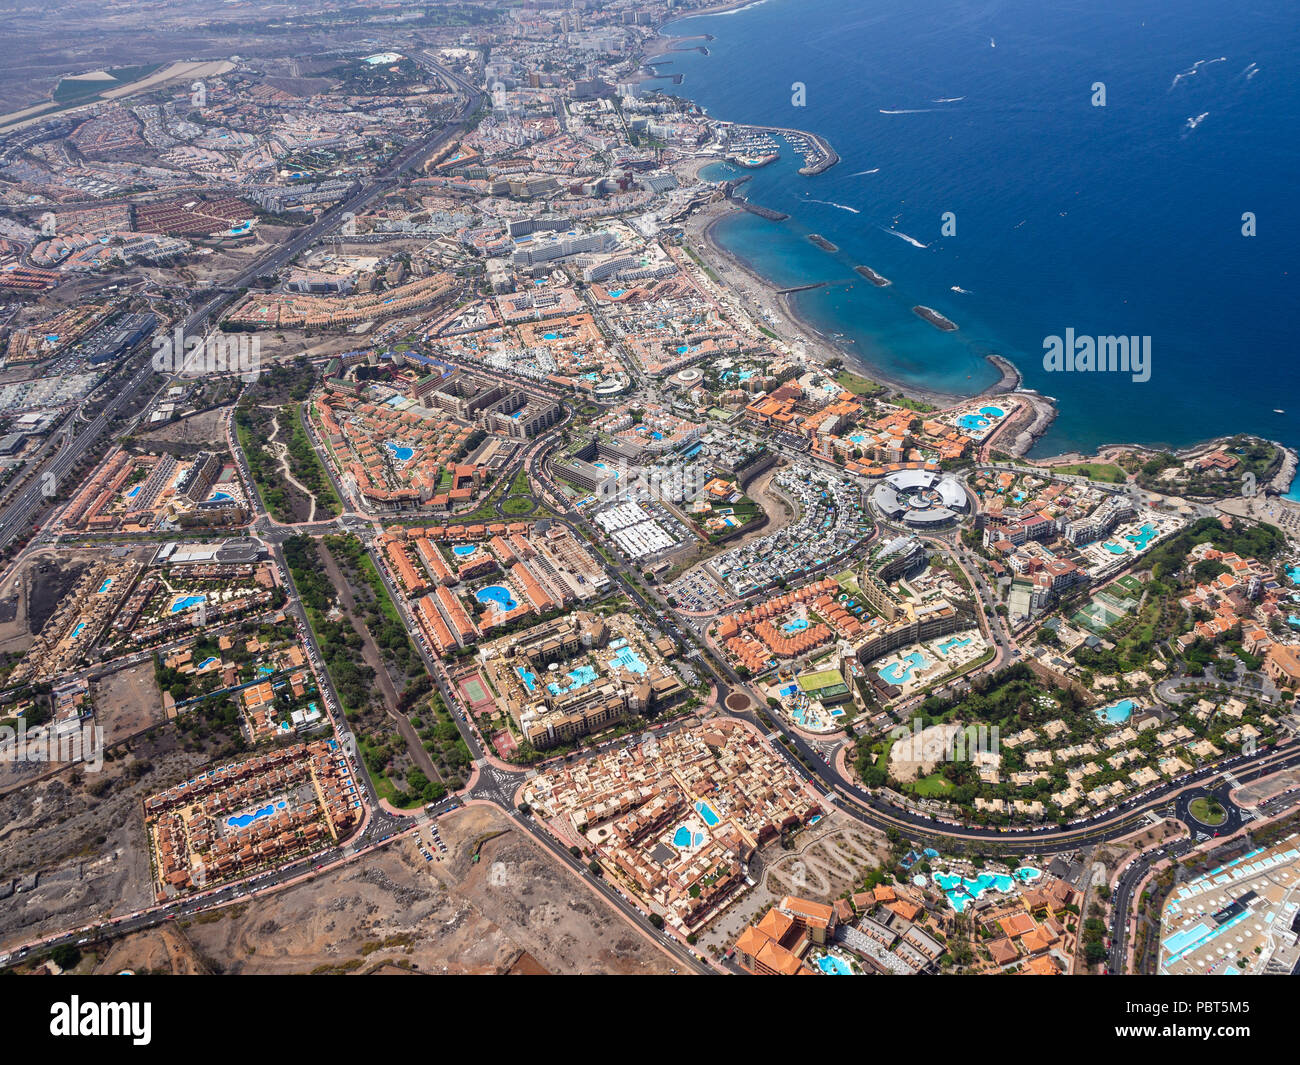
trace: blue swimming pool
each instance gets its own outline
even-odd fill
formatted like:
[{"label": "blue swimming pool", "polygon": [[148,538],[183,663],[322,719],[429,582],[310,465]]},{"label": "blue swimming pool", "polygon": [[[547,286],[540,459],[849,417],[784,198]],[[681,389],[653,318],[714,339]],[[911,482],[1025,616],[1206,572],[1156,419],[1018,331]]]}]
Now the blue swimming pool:
[{"label": "blue swimming pool", "polygon": [[700,846],[704,841],[704,833],[694,832],[688,827],[684,825],[677,828],[672,839],[673,845],[681,849],[687,849]]},{"label": "blue swimming pool", "polygon": [[1144,523],[1136,534],[1129,534],[1124,538],[1134,544],[1136,550],[1141,551],[1145,549],[1153,538],[1157,535],[1157,531],[1153,526],[1148,523]]},{"label": "blue swimming pool", "polygon": [[720,822],[720,818],[706,802],[702,800],[698,800],[693,806],[704,820],[707,826],[714,827]]},{"label": "blue swimming pool", "polygon": [[1102,545],[1105,550],[1113,554],[1120,555],[1127,553],[1122,545],[1108,541]]},{"label": "blue swimming pool", "polygon": [[958,419],[957,424],[959,428],[967,430],[981,430],[987,428],[991,423],[989,419],[978,415],[968,414]]},{"label": "blue swimming pool", "polygon": [[543,334],[543,339],[550,341],[556,340],[560,338],[560,334],[553,332],[550,332]]},{"label": "blue swimming pool", "polygon": [[577,667],[566,674],[570,682],[567,686],[554,682],[547,684],[547,690],[553,695],[559,695],[574,691],[594,682],[597,678],[597,672],[593,667],[586,665]]},{"label": "blue swimming pool", "polygon": [[385,445],[397,461],[404,463],[410,461],[414,455],[414,449],[410,447],[396,444],[392,442],[385,442]]},{"label": "blue swimming pool", "polygon": [[622,667],[635,674],[644,674],[647,670],[647,666],[634,649],[626,643],[615,648],[615,657],[608,662],[610,668]]},{"label": "blue swimming pool", "polygon": [[916,669],[923,667],[928,664],[926,657],[919,652],[913,651],[897,662],[892,663],[877,671],[879,676],[888,684],[900,686],[908,681]]},{"label": "blue swimming pool", "polygon": [[268,804],[249,814],[238,815],[227,819],[227,825],[231,827],[242,828],[256,821],[272,815],[276,809],[284,809],[287,804],[284,800],[274,804]]},{"label": "blue swimming pool", "polygon": [[187,610],[197,605],[206,601],[206,595],[201,594],[199,595],[179,596],[172,604],[169,612],[173,614]]},{"label": "blue swimming pool", "polygon": [[821,973],[829,975],[853,975],[850,965],[844,960],[832,955],[824,955],[815,961]]},{"label": "blue swimming pool", "polygon": [[1136,703],[1130,699],[1125,699],[1106,707],[1098,708],[1095,713],[1099,720],[1108,725],[1117,726],[1130,720],[1133,711],[1136,707]]},{"label": "blue swimming pool", "polygon": [[104,580],[97,591],[97,594],[105,594],[113,582],[113,578],[109,577]]},{"label": "blue swimming pool", "polygon": [[611,289],[608,293],[611,298],[617,299],[624,295],[626,290],[624,289]]},{"label": "blue swimming pool", "polygon": [[197,664],[196,669],[201,670],[205,669],[212,664],[221,661],[216,656],[210,656]]},{"label": "blue swimming pool", "polygon": [[86,622],[83,621],[78,623],[73,630],[71,634],[71,638],[76,639],[86,626]]},{"label": "blue swimming pool", "polygon": [[536,677],[535,673],[522,667],[516,667],[516,671],[529,693],[536,691]]},{"label": "blue swimming pool", "polygon": [[475,593],[475,598],[484,605],[491,603],[501,612],[507,612],[516,608],[518,604],[513,598],[508,588],[498,585],[493,585],[484,588]]},{"label": "blue swimming pool", "polygon": [[452,551],[455,556],[460,557],[466,557],[475,553],[478,549],[477,545],[469,544],[461,544],[453,546]]},{"label": "blue swimming pool", "polygon": [[986,406],[979,409],[979,414],[995,419],[1003,417],[1005,413],[1002,409],[995,406]]},{"label": "blue swimming pool", "polygon": [[782,626],[782,631],[788,635],[808,629],[809,623],[806,618],[795,618]]},{"label": "blue swimming pool", "polygon": [[968,637],[964,638],[952,637],[936,646],[940,653],[946,655],[955,649],[966,646],[972,643],[972,638]]},{"label": "blue swimming pool", "polygon": [[233,498],[230,494],[222,491],[215,491],[208,497],[208,501],[228,501]]},{"label": "blue swimming pool", "polygon": [[934,873],[933,878],[947,897],[956,912],[961,914],[969,903],[978,899],[991,889],[1008,894],[1018,883],[1029,883],[1041,877],[1041,871],[1033,867],[1026,866],[1015,869],[1013,875],[981,873],[973,879],[951,873]]},{"label": "blue swimming pool", "polygon": [[127,492],[128,498],[134,499],[139,493],[141,491],[142,485],[137,485]]}]

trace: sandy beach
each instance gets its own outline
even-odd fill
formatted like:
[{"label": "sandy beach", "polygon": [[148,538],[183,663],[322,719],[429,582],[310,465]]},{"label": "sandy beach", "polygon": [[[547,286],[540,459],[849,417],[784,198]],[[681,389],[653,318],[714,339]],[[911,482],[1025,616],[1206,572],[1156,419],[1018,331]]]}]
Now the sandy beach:
[{"label": "sandy beach", "polygon": [[916,387],[890,378],[867,364],[850,348],[840,346],[799,315],[788,296],[780,294],[773,284],[756,273],[750,265],[724,248],[714,239],[713,230],[720,220],[737,209],[724,202],[710,205],[692,215],[685,227],[686,236],[703,258],[756,316],[758,321],[794,346],[802,341],[809,359],[824,365],[836,359],[841,360],[847,368],[892,391],[940,407],[947,407],[973,398]]}]

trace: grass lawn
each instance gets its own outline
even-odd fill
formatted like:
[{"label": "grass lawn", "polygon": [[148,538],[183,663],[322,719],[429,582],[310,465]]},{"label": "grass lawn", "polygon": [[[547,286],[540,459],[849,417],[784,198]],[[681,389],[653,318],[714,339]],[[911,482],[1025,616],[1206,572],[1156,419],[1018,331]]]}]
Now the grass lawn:
[{"label": "grass lawn", "polygon": [[1223,824],[1226,819],[1226,812],[1217,802],[1212,810],[1209,800],[1203,797],[1192,801],[1189,806],[1189,811],[1192,817],[1203,824],[1213,827]]},{"label": "grass lawn", "polygon": [[1089,479],[1111,483],[1121,483],[1125,481],[1126,475],[1122,469],[1112,464],[1096,463],[1079,463],[1075,464],[1052,467],[1051,471],[1058,474],[1089,477]]},{"label": "grass lawn", "polygon": [[846,370],[841,370],[835,376],[834,380],[844,389],[856,395],[876,394],[883,391],[881,386],[866,378]]},{"label": "grass lawn", "polygon": [[953,785],[939,773],[935,773],[915,781],[914,790],[917,795],[926,798],[932,798],[942,796],[953,789]]}]

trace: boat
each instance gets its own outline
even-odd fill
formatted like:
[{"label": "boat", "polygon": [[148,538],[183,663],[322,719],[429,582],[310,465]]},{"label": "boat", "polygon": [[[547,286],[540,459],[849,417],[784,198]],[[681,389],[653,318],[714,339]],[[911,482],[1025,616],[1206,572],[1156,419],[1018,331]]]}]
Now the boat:
[{"label": "boat", "polygon": [[1280,414],[1286,414],[1285,410],[1281,409],[1275,409],[1274,408],[1273,413]]}]

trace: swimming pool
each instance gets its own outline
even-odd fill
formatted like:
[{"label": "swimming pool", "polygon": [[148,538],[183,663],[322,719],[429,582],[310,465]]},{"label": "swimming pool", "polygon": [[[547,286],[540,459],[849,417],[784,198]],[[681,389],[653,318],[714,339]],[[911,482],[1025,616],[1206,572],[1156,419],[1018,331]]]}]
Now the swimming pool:
[{"label": "swimming pool", "polygon": [[214,656],[210,656],[203,661],[197,664],[196,669],[201,670],[205,669],[212,664],[221,660]]},{"label": "swimming pool", "polygon": [[571,684],[564,686],[553,682],[547,685],[547,690],[553,695],[558,695],[574,691],[594,682],[597,678],[596,670],[592,667],[587,665],[582,665],[570,671],[565,675],[570,679]]},{"label": "swimming pool", "polygon": [[1136,706],[1134,701],[1130,699],[1125,699],[1106,707],[1098,708],[1095,712],[1096,716],[1107,725],[1119,725],[1129,721]]},{"label": "swimming pool", "polygon": [[1145,549],[1153,538],[1157,535],[1157,531],[1153,526],[1148,523],[1144,523],[1140,528],[1138,534],[1129,534],[1124,538],[1134,544],[1136,550],[1140,552]]},{"label": "swimming pool", "polygon": [[1122,545],[1108,541],[1102,545],[1105,550],[1113,554],[1120,555],[1127,553]]},{"label": "swimming pool", "polygon": [[173,614],[187,610],[199,604],[206,602],[206,595],[201,594],[178,597],[172,604],[169,612]]},{"label": "swimming pool", "polygon": [[821,957],[816,960],[817,967],[821,973],[829,975],[853,975],[852,969],[847,962],[833,955],[828,954]]},{"label": "swimming pool", "polygon": [[704,833],[693,832],[688,826],[682,825],[677,828],[672,839],[673,845],[680,849],[688,849],[700,846],[704,841]]},{"label": "swimming pool", "polygon": [[134,499],[139,493],[141,491],[142,485],[137,485],[127,492],[128,498]]},{"label": "swimming pool", "polygon": [[720,818],[705,801],[699,800],[693,805],[696,810],[704,820],[707,826],[713,827],[720,823]]},{"label": "swimming pool", "polygon": [[475,598],[484,605],[492,602],[499,612],[507,612],[516,608],[518,604],[513,598],[508,588],[498,585],[493,585],[484,588],[475,593]]},{"label": "swimming pool", "polygon": [[469,544],[454,545],[452,551],[455,556],[460,557],[465,557],[474,554],[478,549],[477,545]]},{"label": "swimming pool", "polygon": [[215,491],[208,497],[208,501],[228,501],[233,498],[230,494],[222,491]]},{"label": "swimming pool", "polygon": [[99,588],[96,594],[105,594],[113,582],[113,578],[110,577],[105,579]]},{"label": "swimming pool", "polygon": [[967,430],[981,430],[987,428],[991,423],[989,419],[978,415],[968,414],[958,419],[957,424],[959,428]]},{"label": "swimming pool", "polygon": [[644,674],[647,670],[647,666],[634,649],[626,645],[617,647],[615,657],[608,662],[610,668],[622,667],[635,674]]},{"label": "swimming pool", "polygon": [[877,671],[879,676],[888,684],[900,686],[908,681],[916,669],[923,667],[928,664],[927,658],[919,652],[913,651],[899,661],[890,664]]},{"label": "swimming pool", "polygon": [[808,629],[809,623],[806,618],[795,618],[782,626],[782,631],[788,635]]},{"label": "swimming pool", "polygon": [[535,673],[522,667],[516,667],[516,671],[526,688],[530,693],[536,691],[536,677]]},{"label": "swimming pool", "polygon": [[403,463],[408,462],[414,457],[414,448],[396,444],[392,442],[385,442],[385,447],[388,448],[396,460]]},{"label": "swimming pool", "polygon": [[971,637],[964,638],[952,637],[937,646],[938,651],[942,654],[947,655],[953,650],[962,647],[967,646],[973,642]]},{"label": "swimming pool", "polygon": [[283,809],[288,805],[284,800],[274,804],[268,804],[250,814],[238,815],[227,819],[227,825],[231,827],[242,828],[256,821],[272,815],[276,809]]},{"label": "swimming pool", "polygon": [[73,639],[77,638],[86,626],[86,622],[83,621],[78,623],[71,634],[71,638]]},{"label": "swimming pool", "polygon": [[962,913],[969,903],[977,900],[984,894],[991,890],[1007,893],[1011,892],[1017,883],[1029,883],[1041,877],[1041,871],[1033,867],[1025,866],[1016,869],[1012,875],[983,873],[972,879],[951,873],[935,873],[932,877],[942,890],[957,913]]},{"label": "swimming pool", "polygon": [[553,332],[550,332],[543,334],[543,339],[550,341],[558,340],[560,338],[560,334]]},{"label": "swimming pool", "polygon": [[995,419],[1003,417],[1005,413],[1002,409],[995,406],[987,406],[979,409],[979,414]]},{"label": "swimming pool", "polygon": [[617,299],[624,295],[626,290],[624,289],[611,289],[608,293],[612,299]]}]

